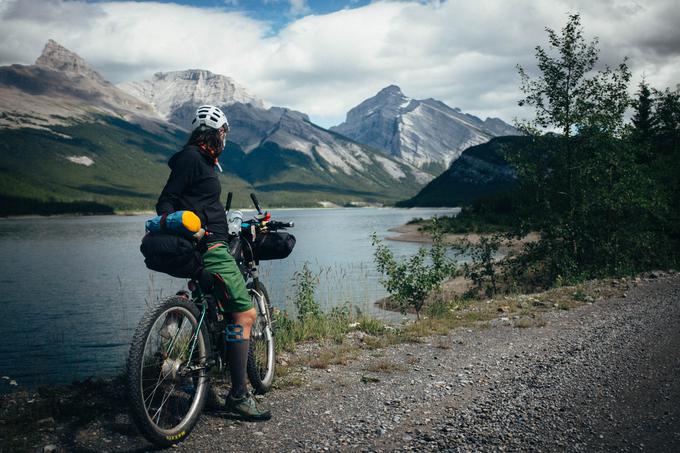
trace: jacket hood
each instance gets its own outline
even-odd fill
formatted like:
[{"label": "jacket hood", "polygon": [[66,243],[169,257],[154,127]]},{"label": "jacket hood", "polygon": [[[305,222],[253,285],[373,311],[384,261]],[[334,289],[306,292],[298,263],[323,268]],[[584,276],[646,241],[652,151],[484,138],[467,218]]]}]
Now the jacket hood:
[{"label": "jacket hood", "polygon": [[204,155],[197,146],[193,145],[187,145],[180,151],[174,154],[168,161],[168,165],[171,169],[175,168],[175,165],[180,155],[184,153],[195,153],[200,156],[208,162],[212,164],[212,161],[209,156]]}]

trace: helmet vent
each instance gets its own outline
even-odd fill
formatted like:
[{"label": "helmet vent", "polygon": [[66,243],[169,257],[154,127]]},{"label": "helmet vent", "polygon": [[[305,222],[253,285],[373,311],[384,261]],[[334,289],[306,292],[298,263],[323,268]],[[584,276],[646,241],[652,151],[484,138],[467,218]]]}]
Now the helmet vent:
[{"label": "helmet vent", "polygon": [[225,125],[228,131],[229,126],[227,118],[221,110],[215,106],[207,105],[203,105],[198,108],[194,118],[191,123],[194,130],[201,125],[215,129],[219,129]]}]

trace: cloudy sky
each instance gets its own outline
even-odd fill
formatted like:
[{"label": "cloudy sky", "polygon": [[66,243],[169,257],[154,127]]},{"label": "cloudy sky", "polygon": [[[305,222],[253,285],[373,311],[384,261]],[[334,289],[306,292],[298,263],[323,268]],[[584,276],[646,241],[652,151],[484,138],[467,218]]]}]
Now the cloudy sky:
[{"label": "cloudy sky", "polygon": [[628,55],[636,84],[644,74],[652,86],[662,88],[680,83],[680,11],[677,0],[451,0],[447,1],[291,0],[116,1],[0,0],[0,64],[32,64],[50,37],[85,58],[107,78],[115,83],[149,78],[154,72],[198,68],[230,76],[271,105],[287,106],[309,114],[314,122],[326,127],[343,122],[347,110],[391,83],[399,85],[407,96],[418,98],[432,97],[479,116],[498,116],[508,121],[529,115],[517,106],[519,79],[514,65],[534,66],[534,46],[545,43],[545,27],[562,28],[569,13],[580,12],[587,36],[600,38],[601,63],[615,65]]}]

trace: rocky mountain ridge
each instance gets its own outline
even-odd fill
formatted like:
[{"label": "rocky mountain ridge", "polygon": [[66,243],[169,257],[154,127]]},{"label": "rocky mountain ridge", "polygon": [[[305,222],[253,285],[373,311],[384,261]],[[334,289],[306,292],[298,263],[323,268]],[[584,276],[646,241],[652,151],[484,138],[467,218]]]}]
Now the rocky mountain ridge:
[{"label": "rocky mountain ridge", "polygon": [[225,106],[237,103],[248,104],[264,109],[264,101],[250,94],[246,89],[231,78],[226,76],[199,69],[190,69],[185,71],[162,72],[155,73],[150,80],[138,82],[127,82],[119,85],[119,88],[133,96],[153,106],[156,112],[166,120],[187,129],[198,105],[211,104]]},{"label": "rocky mountain ridge", "polygon": [[488,142],[468,148],[462,152],[459,158],[453,162],[447,170],[428,183],[418,194],[408,200],[400,201],[396,206],[405,207],[450,207],[466,205],[481,197],[491,196],[512,190],[517,183],[517,175],[504,158],[504,153],[509,150],[516,149],[526,146],[527,138],[519,136],[494,137]]},{"label": "rocky mountain ridge", "polygon": [[15,65],[0,67],[0,126],[13,128],[22,127],[47,128],[53,125],[66,125],[74,122],[91,121],[97,115],[109,115],[119,117],[136,124],[142,124],[149,129],[157,131],[162,120],[149,105],[126,93],[107,81],[80,57],[54,41],[49,39],[35,65]]},{"label": "rocky mountain ridge", "polygon": [[0,168],[0,200],[13,213],[54,212],[53,205],[60,203],[60,212],[96,205],[98,212],[150,209],[167,175],[167,159],[186,142],[187,128],[186,119],[201,103],[212,102],[226,109],[232,126],[227,149],[220,158],[225,171],[220,177],[225,185],[245,201],[249,192],[265,192],[268,206],[306,206],[321,204],[391,203],[415,193],[434,176],[407,163],[313,124],[305,114],[281,107],[266,108],[263,103],[229,78],[204,71],[192,70],[155,76],[155,83],[137,85],[155,104],[150,104],[110,83],[76,54],[50,40],[35,65],[16,65],[0,67],[0,152],[3,164]]},{"label": "rocky mountain ridge", "polygon": [[[312,123],[306,114],[282,107],[266,107],[262,100],[248,93],[247,89],[228,77],[203,70],[187,70],[168,73],[156,73],[150,81],[122,83],[120,88],[143,101],[150,102],[161,116],[177,126],[187,128],[197,106],[210,102],[225,111],[230,122],[230,140],[236,144],[247,154],[269,143],[273,144],[282,149],[294,150],[319,163],[320,168],[332,175],[341,174],[374,181],[368,167],[378,167],[392,180],[410,179],[416,184],[423,184],[432,179],[432,175],[394,157],[381,155],[375,150],[355,142],[341,135],[335,134]],[[375,183],[382,184],[386,182],[376,180]]]},{"label": "rocky mountain ridge", "polygon": [[50,38],[44,48],[41,54],[35,61],[35,65],[38,66],[62,72],[74,74],[93,79],[102,84],[109,83],[81,57],[62,46]]},{"label": "rocky mountain ridge", "polygon": [[497,118],[488,118],[484,121],[477,117],[463,112],[435,99],[416,100],[405,96],[398,86],[390,85],[349,111],[345,122],[329,129],[364,144],[374,147],[423,169],[442,170],[448,167],[468,147],[484,143],[496,136],[517,135],[518,130]]}]

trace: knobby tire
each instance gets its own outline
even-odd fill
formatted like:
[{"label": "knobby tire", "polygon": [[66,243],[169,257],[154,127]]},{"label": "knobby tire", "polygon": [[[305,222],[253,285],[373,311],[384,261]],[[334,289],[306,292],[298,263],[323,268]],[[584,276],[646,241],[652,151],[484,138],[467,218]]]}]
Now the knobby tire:
[{"label": "knobby tire", "polygon": [[255,307],[258,312],[258,316],[256,322],[260,326],[253,326],[253,331],[258,327],[262,335],[258,338],[251,333],[251,337],[247,369],[249,380],[256,394],[263,394],[268,392],[272,388],[274,379],[276,361],[273,328],[271,323],[272,317],[272,306],[265,286],[260,282],[256,289],[250,284],[248,289],[254,289],[264,296],[265,304],[265,308],[268,312],[268,317],[270,322],[267,327],[265,317],[260,311],[254,298]]},{"label": "knobby tire", "polygon": [[[200,317],[199,308],[186,297],[174,296],[147,310],[136,330],[132,340],[127,364],[128,392],[132,416],[137,426],[146,439],[159,446],[167,447],[180,442],[185,439],[194,427],[203,411],[210,385],[206,370],[190,371],[183,375],[178,370],[182,370],[191,354],[191,365],[198,366],[205,364],[212,349],[204,320],[193,348],[194,333]],[[165,325],[165,318],[178,319],[177,332],[168,339],[162,337],[160,333]],[[150,355],[154,348],[154,343],[160,350]]]}]

